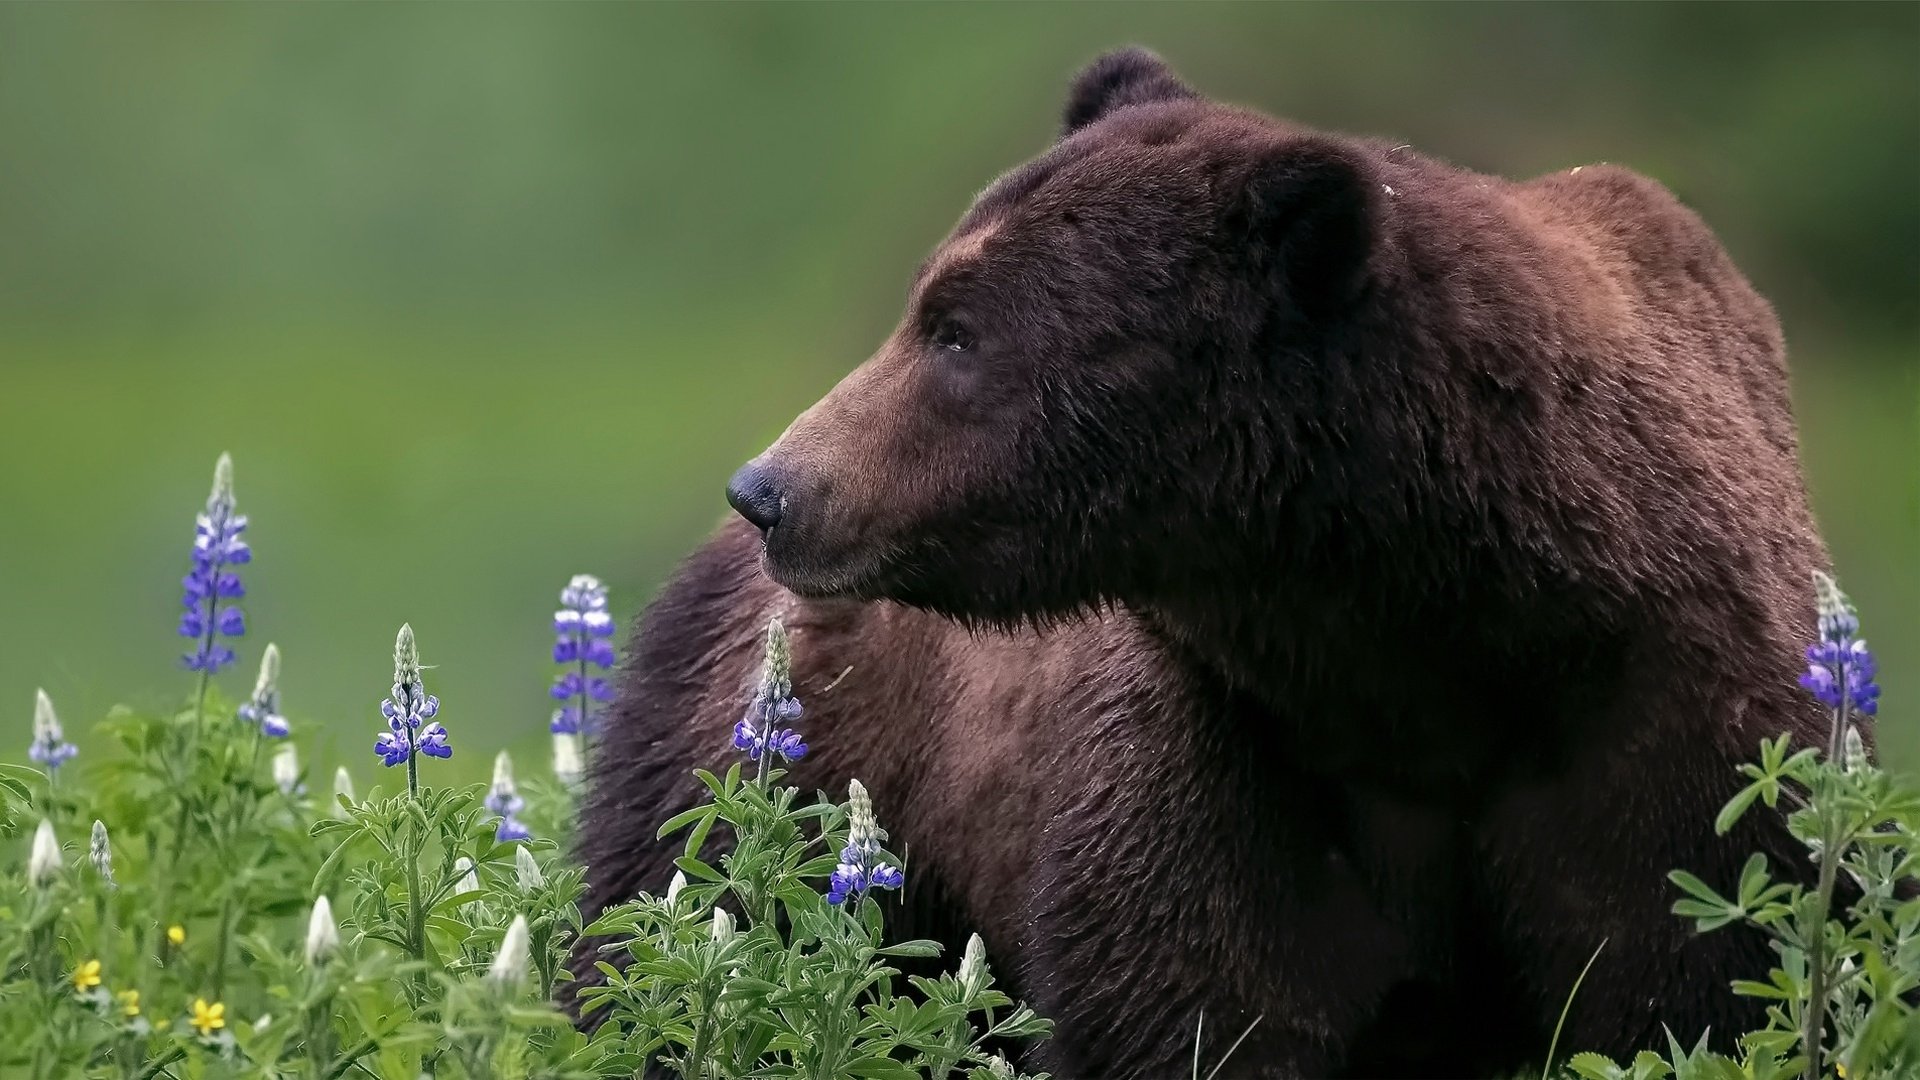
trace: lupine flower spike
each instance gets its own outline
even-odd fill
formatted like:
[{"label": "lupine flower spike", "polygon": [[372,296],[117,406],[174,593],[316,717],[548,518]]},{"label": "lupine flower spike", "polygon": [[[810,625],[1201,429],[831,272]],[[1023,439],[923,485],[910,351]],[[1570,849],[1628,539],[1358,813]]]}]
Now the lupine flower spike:
[{"label": "lupine flower spike", "polygon": [[755,759],[763,776],[775,754],[790,762],[803,758],[808,749],[798,733],[789,726],[803,715],[801,703],[792,695],[791,674],[791,650],[788,635],[780,618],[774,617],[769,622],[766,633],[764,658],[760,679],[754,696],[741,720],[734,726],[732,743],[735,749]]},{"label": "lupine flower spike", "polygon": [[826,898],[830,904],[841,905],[851,897],[864,896],[871,888],[898,889],[904,885],[904,871],[879,859],[886,834],[879,828],[870,797],[863,785],[855,780],[850,782],[849,813],[849,842],[840,854],[840,862],[830,877],[829,888]]},{"label": "lupine flower spike", "polygon": [[62,868],[63,862],[61,848],[51,822],[43,818],[36,830],[31,849],[28,867],[28,880],[31,887],[44,889],[52,885]]},{"label": "lupine flower spike", "polygon": [[500,818],[495,839],[502,842],[529,839],[531,832],[516,816],[524,806],[524,800],[516,793],[511,760],[508,752],[502,751],[496,757],[491,788],[483,801],[485,806]]},{"label": "lupine flower spike", "polygon": [[269,643],[263,652],[259,674],[251,697],[235,711],[239,718],[258,725],[263,735],[276,738],[286,736],[289,732],[288,721],[280,713],[280,697],[278,687],[280,667],[280,655],[277,645]]},{"label": "lupine flower spike", "polygon": [[553,734],[590,735],[597,730],[601,705],[612,699],[612,690],[601,673],[612,668],[616,659],[611,639],[615,628],[607,607],[607,588],[592,575],[575,575],[561,594],[561,608],[554,615],[555,644],[552,653],[554,662],[566,668],[551,688],[551,697],[563,704],[554,712],[550,727]]},{"label": "lupine flower spike", "polygon": [[66,740],[49,695],[42,689],[36,691],[33,725],[33,736],[28,753],[31,760],[45,767],[52,778],[59,768],[78,753],[78,748]]},{"label": "lupine flower spike", "polygon": [[183,581],[185,610],[178,627],[178,634],[195,642],[194,650],[183,657],[184,666],[211,676],[236,658],[233,650],[220,642],[218,638],[244,635],[245,623],[241,610],[228,602],[245,596],[238,574],[229,569],[251,561],[251,550],[241,536],[248,524],[246,516],[235,512],[232,459],[223,453],[216,464],[213,487],[204,511],[197,517],[192,553],[192,568]]},{"label": "lupine flower spike", "polygon": [[379,734],[374,750],[386,766],[408,765],[409,793],[417,793],[417,758],[419,754],[444,758],[452,757],[446,730],[439,722],[430,722],[440,708],[437,698],[425,693],[414,635],[409,625],[402,625],[396,640],[394,681],[391,697],[382,701],[381,712],[387,719],[390,731]]},{"label": "lupine flower spike", "polygon": [[92,826],[89,849],[89,859],[95,870],[110,889],[118,887],[113,872],[108,830],[103,821],[95,820]]},{"label": "lupine flower spike", "polygon": [[1874,681],[1877,665],[1864,640],[1857,637],[1861,625],[1854,607],[1832,577],[1816,571],[1814,581],[1817,603],[1819,640],[1805,650],[1809,668],[1800,678],[1800,684],[1835,714],[1835,725],[1828,749],[1829,758],[1841,755],[1845,730],[1851,714],[1875,715],[1880,689]]}]

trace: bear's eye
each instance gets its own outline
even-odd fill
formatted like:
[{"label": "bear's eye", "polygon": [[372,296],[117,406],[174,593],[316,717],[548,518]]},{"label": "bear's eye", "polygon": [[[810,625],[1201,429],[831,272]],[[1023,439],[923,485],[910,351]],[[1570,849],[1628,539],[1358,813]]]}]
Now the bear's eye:
[{"label": "bear's eye", "polygon": [[944,319],[935,326],[931,335],[932,344],[939,348],[950,350],[956,352],[965,352],[972,348],[975,343],[973,335],[953,319]]}]

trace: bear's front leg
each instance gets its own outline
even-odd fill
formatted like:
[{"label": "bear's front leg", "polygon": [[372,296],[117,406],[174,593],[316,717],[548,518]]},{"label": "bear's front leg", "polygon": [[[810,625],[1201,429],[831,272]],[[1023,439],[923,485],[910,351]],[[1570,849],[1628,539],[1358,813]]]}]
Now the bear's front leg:
[{"label": "bear's front leg", "polygon": [[1056,1027],[1052,1039],[1035,1049],[1032,1061],[1059,1076],[1160,1079],[1190,1074],[1198,1034],[1200,1073],[1207,1074],[1250,1023],[1253,1031],[1218,1071],[1221,1077],[1324,1077],[1336,1073],[1390,988],[1410,976],[1410,949],[1405,930],[1382,917],[1357,872],[1322,836],[1328,814],[1266,759],[1198,730],[1162,729],[1160,734],[1115,721],[1081,745],[1098,748],[1086,766],[1068,773],[1035,854],[1034,883],[1022,932],[1019,988]]}]

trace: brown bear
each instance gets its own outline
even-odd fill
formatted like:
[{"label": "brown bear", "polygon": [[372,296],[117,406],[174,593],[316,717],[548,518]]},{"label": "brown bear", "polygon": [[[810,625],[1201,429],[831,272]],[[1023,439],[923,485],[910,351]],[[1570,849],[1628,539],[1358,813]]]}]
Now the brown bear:
[{"label": "brown bear", "polygon": [[1711,825],[1761,738],[1788,730],[1817,743],[1824,721],[1794,681],[1814,624],[1809,577],[1827,561],[1804,497],[1778,322],[1700,220],[1652,180],[1600,165],[1518,182],[1477,174],[1388,142],[1326,134],[1200,98],[1148,52],[1127,50],[1098,59],[1072,86],[1058,143],[989,186],[914,276],[905,314],[889,339],[730,482],[737,519],[689,560],[644,616],[597,758],[582,840],[594,908],[665,885],[674,849],[654,828],[695,796],[689,768],[722,765],[755,676],[765,618],[779,613],[792,630],[809,755],[793,769],[803,789],[864,780],[908,865],[903,932],[957,938],[977,928],[1016,992],[1058,1023],[1030,1058],[1064,1078],[1185,1076],[1203,1012],[1206,1062],[1258,1018],[1224,1072],[1244,1076],[1485,1075],[1538,1062],[1583,967],[1597,952],[1560,1044],[1615,1053],[1738,1029],[1754,1017],[1726,985],[1774,962],[1757,934],[1699,934],[1670,912],[1672,867],[1730,886],[1748,852],[1799,865],[1778,815],[1758,812],[1724,840]]}]

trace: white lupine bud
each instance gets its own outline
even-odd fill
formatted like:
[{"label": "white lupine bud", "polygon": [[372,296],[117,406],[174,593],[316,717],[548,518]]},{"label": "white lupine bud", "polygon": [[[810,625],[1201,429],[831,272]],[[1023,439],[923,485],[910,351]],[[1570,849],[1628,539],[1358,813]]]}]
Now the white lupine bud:
[{"label": "white lupine bud", "polygon": [[33,723],[33,737],[36,744],[54,745],[64,741],[64,734],[50,697],[44,689],[37,689],[36,693]]},{"label": "white lupine bud", "polygon": [[50,820],[43,819],[37,828],[32,845],[28,867],[28,881],[34,888],[47,888],[61,871],[63,863],[60,845]]},{"label": "white lupine bud", "polygon": [[498,953],[490,966],[487,977],[488,981],[498,988],[510,992],[517,991],[523,983],[530,963],[529,942],[529,929],[525,915],[516,915],[505,934]]},{"label": "white lupine bud", "polygon": [[676,870],[665,893],[664,903],[671,910],[676,909],[677,901],[682,891],[688,885],[688,880],[684,872]]},{"label": "white lupine bud", "polygon": [[461,856],[454,863],[454,873],[462,875],[455,887],[455,892],[460,895],[479,891],[481,886],[473,862],[465,856]]},{"label": "white lupine bud", "polygon": [[1843,749],[1843,759],[1845,771],[1850,774],[1856,774],[1867,768],[1870,763],[1863,739],[1857,727],[1849,723],[1844,734]]},{"label": "white lupine bud", "polygon": [[95,820],[92,827],[90,840],[89,855],[92,865],[109,887],[116,887],[112,866],[109,836],[103,821]]},{"label": "white lupine bud", "polygon": [[711,938],[714,945],[725,945],[733,939],[736,933],[734,918],[726,909],[717,906],[714,910],[711,931]]},{"label": "white lupine bud", "polygon": [[325,895],[316,898],[311,912],[305,947],[305,959],[310,966],[322,963],[336,951],[339,945],[338,931],[330,907],[330,902]]},{"label": "white lupine bud", "polygon": [[523,845],[515,848],[515,867],[518,886],[524,892],[533,892],[545,886],[546,880],[530,850]]},{"label": "white lupine bud", "polygon": [[494,765],[490,795],[511,797],[516,794],[511,758],[507,751],[503,750],[497,754]]},{"label": "white lupine bud", "polygon": [[278,788],[283,794],[290,795],[294,793],[299,781],[300,767],[296,747],[289,741],[281,745],[272,759],[271,768],[273,780]]},{"label": "white lupine bud", "polygon": [[1016,1074],[1011,1064],[1002,1056],[995,1054],[989,1059],[988,1070],[996,1080],[1014,1080]]},{"label": "white lupine bud", "polygon": [[871,798],[864,786],[857,780],[851,780],[849,786],[849,844],[864,855],[870,855],[879,851],[881,841],[885,839],[885,834],[879,827]]},{"label": "white lupine bud", "polygon": [[395,668],[394,681],[397,686],[419,687],[421,683],[420,666],[414,633],[409,624],[403,624],[397,634],[394,657]]},{"label": "white lupine bud", "polygon": [[792,657],[789,635],[781,619],[776,616],[769,619],[766,635],[760,691],[768,701],[777,701],[792,695],[791,668]]},{"label": "white lupine bud", "polygon": [[961,985],[964,993],[971,996],[985,988],[988,975],[984,944],[979,934],[973,933],[965,946],[963,957],[957,973],[957,980]]},{"label": "white lupine bud", "polygon": [[257,1033],[265,1032],[271,1025],[272,1021],[272,1014],[262,1014],[252,1025],[253,1030]]},{"label": "white lupine bud", "polygon": [[209,508],[220,507],[231,507],[234,503],[233,463],[230,453],[223,452],[217,460],[212,487],[208,501]]},{"label": "white lupine bud", "polygon": [[553,748],[552,769],[557,779],[569,786],[577,785],[583,776],[583,765],[576,735],[560,733],[553,736]]},{"label": "white lupine bud", "polygon": [[277,692],[277,684],[280,672],[281,660],[277,644],[269,643],[264,649],[252,699],[256,702],[270,701]]},{"label": "white lupine bud", "polygon": [[350,803],[356,803],[357,800],[351,776],[343,764],[337,767],[334,775],[333,790],[337,797],[331,809],[331,815],[337,819],[345,820],[350,816],[348,811],[338,803],[341,797]]}]

